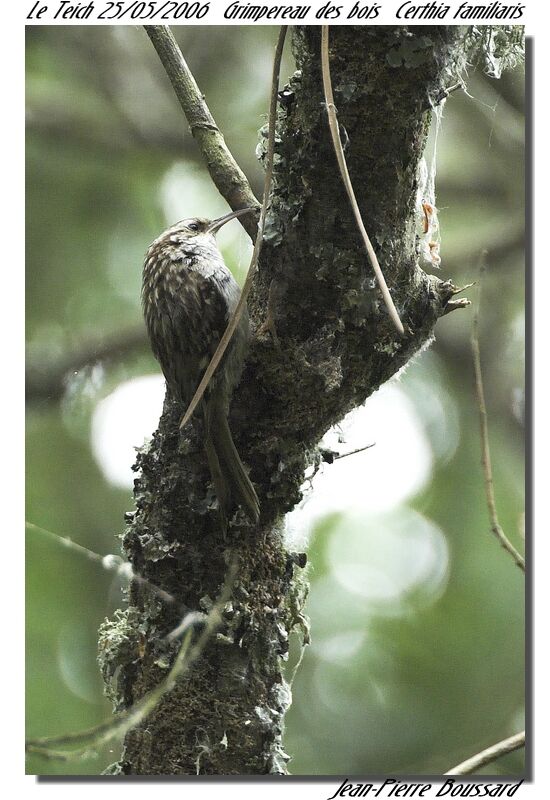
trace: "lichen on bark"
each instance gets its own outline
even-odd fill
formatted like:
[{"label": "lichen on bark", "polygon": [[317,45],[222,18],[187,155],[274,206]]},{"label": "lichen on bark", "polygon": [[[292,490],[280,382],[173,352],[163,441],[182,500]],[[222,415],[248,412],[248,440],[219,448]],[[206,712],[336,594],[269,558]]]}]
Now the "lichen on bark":
[{"label": "lichen on bark", "polygon": [[[243,774],[286,773],[287,760],[282,743],[284,713],[291,699],[283,668],[292,628],[303,626],[304,558],[284,548],[284,516],[300,499],[304,473],[323,434],[403,366],[433,335],[433,328],[454,293],[452,285],[420,270],[414,224],[418,164],[424,149],[433,104],[447,85],[463,35],[453,27],[341,27],[331,27],[331,65],[335,95],[350,171],[364,219],[407,334],[401,339],[390,321],[373,278],[339,177],[326,120],[320,77],[320,28],[294,27],[293,40],[297,69],[280,96],[273,194],[258,276],[249,305],[254,335],[243,378],[232,402],[230,426],[259,494],[262,510],[260,524],[253,528],[242,515],[234,519],[226,535],[221,532],[201,441],[201,422],[198,415],[181,435],[177,427],[183,409],[167,397],[157,432],[137,456],[134,512],[128,515],[122,546],[137,572],[177,597],[178,605],[166,606],[141,585],[131,585],[127,609],[102,627],[99,660],[116,709],[128,707],[162,679],[178,646],[165,640],[185,609],[208,611],[224,583],[229,563],[238,563],[238,578],[223,613],[224,623],[193,668],[142,724],[126,735],[121,761],[110,770],[120,774]],[[274,317],[278,342],[261,330],[268,304]]]}]

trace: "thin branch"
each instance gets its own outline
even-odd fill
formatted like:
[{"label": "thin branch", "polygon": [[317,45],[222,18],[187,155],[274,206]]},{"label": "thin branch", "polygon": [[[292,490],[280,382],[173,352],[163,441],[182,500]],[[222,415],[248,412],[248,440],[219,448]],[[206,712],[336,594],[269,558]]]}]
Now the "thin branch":
[{"label": "thin branch", "polygon": [[[177,679],[190,664],[189,648],[192,630],[189,630],[183,641],[174,664],[167,677],[159,684],[128,710],[116,716],[113,720],[109,720],[93,728],[62,736],[31,739],[26,742],[26,751],[40,755],[51,760],[69,760],[75,758],[82,758],[88,756],[110,741],[121,736],[145,719],[148,715],[158,704],[163,695],[173,688]],[[60,750],[52,749],[52,745],[70,745],[72,744],[83,744],[87,746],[74,750]]]},{"label": "thin branch", "polygon": [[433,98],[432,103],[434,107],[439,105],[448,98],[450,94],[460,89],[466,89],[464,82],[461,81],[447,88],[442,88],[437,92]]},{"label": "thin branch", "polygon": [[[449,299],[447,297],[441,316],[443,316],[453,311],[461,308],[465,308],[471,304],[469,300],[465,298],[457,300]],[[449,292],[451,298],[463,292],[474,285],[472,282],[461,287],[457,287],[450,281],[446,281],[442,284]]]},{"label": "thin branch", "polygon": [[334,460],[338,460],[356,454],[363,452],[375,446],[375,443],[371,443],[371,444],[358,448],[348,452],[343,453],[339,453],[334,456]]},{"label": "thin branch", "polygon": [[491,525],[491,530],[501,545],[511,556],[520,569],[525,573],[525,561],[523,557],[516,549],[506,536],[499,522],[496,506],[488,430],[488,423],[479,347],[479,318],[481,291],[481,277],[485,255],[483,252],[480,263],[480,275],[478,297],[474,312],[471,337],[471,347],[473,356],[475,375],[475,383],[480,419],[480,430],[482,461],[484,476],[486,499]]},{"label": "thin branch", "polygon": [[84,340],[75,347],[64,354],[58,359],[49,361],[45,358],[36,358],[30,359],[26,370],[26,393],[27,401],[35,402],[40,401],[57,401],[63,396],[66,386],[66,379],[68,375],[73,374],[86,366],[105,360],[117,358],[145,347],[147,343],[145,328],[141,326],[120,331],[110,336]]},{"label": "thin branch", "polygon": [[452,311],[466,308],[471,304],[470,300],[466,298],[462,298],[458,300],[450,300],[446,303],[443,311],[441,316],[444,316],[452,312]]},{"label": "thin branch", "polygon": [[375,442],[371,444],[357,448],[348,452],[340,453],[327,448],[319,448],[319,452],[322,460],[326,463],[331,464],[338,460],[367,450],[375,446]]},{"label": "thin branch", "polygon": [[484,750],[467,760],[461,763],[444,774],[449,775],[464,775],[474,773],[480,768],[492,762],[505,755],[521,748],[525,746],[525,730],[500,742]]},{"label": "thin branch", "polygon": [[360,232],[370,261],[389,314],[396,328],[402,336],[405,332],[403,326],[388,288],[373,247],[364,225],[361,214],[352,185],[342,145],[334,100],[330,71],[329,54],[329,26],[322,26],[321,62],[324,91],[329,124],[334,147],[342,179]]},{"label": "thin branch", "polygon": [[[174,688],[177,682],[199,658],[212,635],[222,621],[221,612],[230,598],[237,571],[235,563],[229,567],[227,577],[218,599],[208,614],[198,616],[196,612],[189,613],[178,628],[178,635],[185,635],[173,665],[168,674],[160,683],[126,711],[119,714],[113,719],[92,728],[80,732],[59,736],[31,739],[26,742],[26,751],[54,760],[67,760],[86,757],[108,742],[124,735],[132,728],[139,724],[156,708],[163,697]],[[192,632],[198,620],[205,625],[195,644],[191,645]],[[74,744],[87,745],[75,750],[56,750],[51,747]]]},{"label": "thin branch", "polygon": [[51,539],[57,544],[67,548],[93,562],[100,565],[106,570],[115,572],[119,576],[128,581],[132,580],[149,588],[165,603],[176,603],[176,598],[158,586],[134,571],[131,563],[114,554],[103,556],[68,538],[25,520],[25,527],[29,530]]},{"label": "thin branch", "polygon": [[275,141],[276,116],[280,67],[287,26],[281,26],[274,56],[268,126],[268,135],[264,184],[262,205],[258,225],[258,229],[250,264],[244,285],[237,305],[225,331],[197,389],[194,396],[181,421],[180,429],[186,425],[200,401],[209,382],[220,362],[242,315],[255,275],[262,244],[267,210],[270,196],[273,168]]},{"label": "thin branch", "polygon": [[[169,27],[165,26],[144,26],[147,33],[162,63],[189,124],[191,132],[197,142],[214,184],[233,210],[259,205],[246,177],[232,155],[218,127]],[[253,241],[257,232],[254,215],[246,215],[239,220]]]}]

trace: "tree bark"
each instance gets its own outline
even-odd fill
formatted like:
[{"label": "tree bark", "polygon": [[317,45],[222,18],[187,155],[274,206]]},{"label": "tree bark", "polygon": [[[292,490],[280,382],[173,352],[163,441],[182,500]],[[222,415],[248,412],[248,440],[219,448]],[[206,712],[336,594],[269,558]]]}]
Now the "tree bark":
[{"label": "tree bark", "polygon": [[[331,27],[331,70],[349,169],[364,219],[406,331],[405,338],[396,333],[376,286],[339,176],[324,109],[320,70],[320,27],[293,28],[293,42],[298,69],[280,96],[273,195],[258,276],[249,305],[255,331],[245,371],[232,403],[231,426],[239,452],[247,465],[261,501],[261,523],[254,529],[239,515],[224,537],[220,530],[201,439],[201,419],[197,414],[183,434],[177,428],[183,409],[167,398],[158,429],[137,457],[134,513],[130,514],[122,545],[135,570],[177,597],[184,609],[207,610],[221,590],[229,563],[237,558],[238,574],[231,601],[225,606],[223,628],[211,639],[201,659],[143,723],[126,735],[122,759],[110,770],[122,774],[243,774],[285,773],[287,758],[282,748],[283,719],[291,694],[282,673],[291,629],[300,624],[306,587],[302,555],[286,552],[283,539],[284,515],[300,500],[304,471],[315,456],[317,443],[327,430],[401,368],[433,335],[435,321],[447,311],[454,287],[419,269],[415,220],[418,164],[424,149],[433,103],[450,82],[462,34],[454,27]],[[127,708],[164,677],[177,647],[163,637],[179,623],[179,614],[136,583],[129,589],[128,608],[102,627],[100,660],[108,689],[117,709]],[[279,347],[269,334],[258,333],[269,303],[274,316]]]}]

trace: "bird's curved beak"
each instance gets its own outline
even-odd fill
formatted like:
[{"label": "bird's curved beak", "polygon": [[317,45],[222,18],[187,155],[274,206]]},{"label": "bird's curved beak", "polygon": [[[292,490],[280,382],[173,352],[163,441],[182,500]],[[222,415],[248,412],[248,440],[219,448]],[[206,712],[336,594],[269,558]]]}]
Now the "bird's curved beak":
[{"label": "bird's curved beak", "polygon": [[229,213],[210,222],[206,231],[206,233],[215,234],[225,224],[233,219],[256,210],[256,207],[247,207]]}]

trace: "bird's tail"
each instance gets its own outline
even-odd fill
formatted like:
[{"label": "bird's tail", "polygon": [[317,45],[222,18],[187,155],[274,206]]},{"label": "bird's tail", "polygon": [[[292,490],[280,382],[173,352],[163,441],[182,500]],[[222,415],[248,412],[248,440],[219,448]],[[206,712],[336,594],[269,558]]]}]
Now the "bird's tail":
[{"label": "bird's tail", "polygon": [[254,523],[258,522],[260,510],[259,501],[255,490],[246,472],[232,438],[225,409],[213,397],[206,403],[205,414],[206,433],[205,440],[205,447],[213,483],[224,518],[230,513],[232,503],[240,504]]}]

